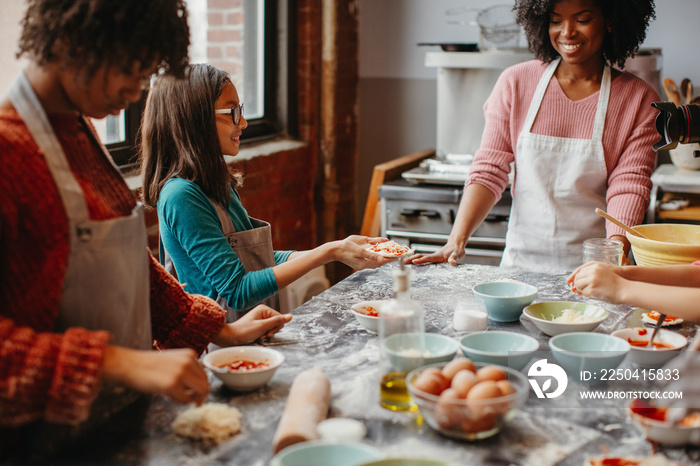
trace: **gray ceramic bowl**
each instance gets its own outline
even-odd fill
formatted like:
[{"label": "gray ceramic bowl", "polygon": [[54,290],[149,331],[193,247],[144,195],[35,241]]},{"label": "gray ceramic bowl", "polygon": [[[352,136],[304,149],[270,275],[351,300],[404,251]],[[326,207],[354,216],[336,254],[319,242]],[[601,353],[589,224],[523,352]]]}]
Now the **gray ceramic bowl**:
[{"label": "gray ceramic bowl", "polygon": [[630,351],[630,345],[627,341],[612,335],[588,332],[575,332],[561,334],[553,337],[549,340],[549,345],[554,357],[567,373],[571,379],[577,382],[588,384],[594,384],[602,382],[605,370],[611,370],[617,368],[622,362]]},{"label": "gray ceramic bowl", "polygon": [[484,331],[470,333],[460,339],[461,349],[464,355],[476,362],[496,364],[519,370],[525,367],[539,347],[538,341],[532,337],[520,333],[505,331]]},{"label": "gray ceramic bowl", "polygon": [[473,287],[474,296],[484,302],[488,313],[489,319],[499,322],[508,322],[517,321],[522,313],[524,307],[531,304],[537,295],[537,288],[526,283],[510,281],[497,281],[478,284]]}]

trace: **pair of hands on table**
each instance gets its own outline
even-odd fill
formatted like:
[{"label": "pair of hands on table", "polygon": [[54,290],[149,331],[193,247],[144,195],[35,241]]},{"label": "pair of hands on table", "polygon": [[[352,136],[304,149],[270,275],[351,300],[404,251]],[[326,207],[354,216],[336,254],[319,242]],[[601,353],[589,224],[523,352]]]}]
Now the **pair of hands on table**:
[{"label": "pair of hands on table", "polygon": [[[200,363],[196,352],[188,348],[157,351],[145,351],[116,346],[108,346],[105,351],[103,370],[104,380],[117,383],[140,392],[167,396],[180,403],[203,403],[209,393],[209,386],[207,374]],[[258,305],[235,322],[224,325],[212,342],[220,346],[231,346],[247,344],[264,337],[269,338],[283,328],[284,324],[291,320],[292,315],[283,315],[266,305]]]}]

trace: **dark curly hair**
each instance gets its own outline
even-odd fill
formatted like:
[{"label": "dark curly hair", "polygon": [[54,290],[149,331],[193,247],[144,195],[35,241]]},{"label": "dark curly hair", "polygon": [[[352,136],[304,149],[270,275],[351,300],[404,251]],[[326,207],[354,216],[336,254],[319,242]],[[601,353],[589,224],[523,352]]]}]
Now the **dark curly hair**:
[{"label": "dark curly hair", "polygon": [[[595,4],[601,9],[605,18],[613,29],[605,35],[603,47],[603,57],[610,64],[623,68],[626,59],[636,53],[640,45],[646,37],[646,31],[651,19],[655,18],[654,0],[594,0]],[[529,42],[529,48],[539,60],[549,63],[560,56],[551,45],[549,34],[550,15],[554,7],[560,0],[516,0],[515,7],[517,14],[517,21],[524,29]]]},{"label": "dark curly hair", "polygon": [[117,67],[125,73],[131,73],[133,65],[138,62],[143,70],[156,64],[159,71],[181,76],[188,63],[189,29],[187,23],[187,12],[184,0],[29,0],[26,14],[22,22],[22,31],[19,42],[18,58],[26,54],[40,66],[60,60],[65,67],[75,66],[90,76],[104,63]]}]

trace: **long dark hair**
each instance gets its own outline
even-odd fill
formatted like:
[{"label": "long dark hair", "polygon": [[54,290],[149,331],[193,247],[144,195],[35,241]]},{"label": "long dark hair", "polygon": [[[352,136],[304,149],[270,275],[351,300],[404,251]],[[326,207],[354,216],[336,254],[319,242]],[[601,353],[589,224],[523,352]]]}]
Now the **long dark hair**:
[{"label": "long dark hair", "polygon": [[182,178],[193,182],[199,186],[207,196],[226,207],[229,202],[230,191],[234,178],[228,170],[219,142],[215,120],[214,105],[227,83],[232,83],[226,72],[207,64],[193,64],[186,69],[184,80],[162,74],[155,81],[149,93],[142,121],[140,140],[140,154],[144,203],[155,208],[163,186],[170,178]]},{"label": "long dark hair", "polygon": [[[596,5],[602,10],[603,14],[611,28],[604,39],[603,48],[603,57],[605,61],[622,69],[627,58],[635,54],[645,38],[647,28],[651,19],[655,17],[655,6],[653,0],[595,0]],[[560,56],[551,44],[549,37],[550,15],[554,7],[560,0],[516,0],[515,6],[518,24],[522,25],[528,39],[530,49],[536,57],[545,63],[550,63]]]}]

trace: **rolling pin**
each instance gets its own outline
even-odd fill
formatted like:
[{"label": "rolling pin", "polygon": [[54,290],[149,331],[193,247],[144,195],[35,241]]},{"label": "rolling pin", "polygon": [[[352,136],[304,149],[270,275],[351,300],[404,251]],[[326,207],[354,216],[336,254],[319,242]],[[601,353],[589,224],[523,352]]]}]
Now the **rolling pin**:
[{"label": "rolling pin", "polygon": [[288,446],[301,442],[319,439],[320,435],[317,430],[318,424],[327,417],[330,403],[330,383],[320,367],[317,366],[299,373],[292,383],[287,401],[273,440],[273,449],[275,454]]}]

